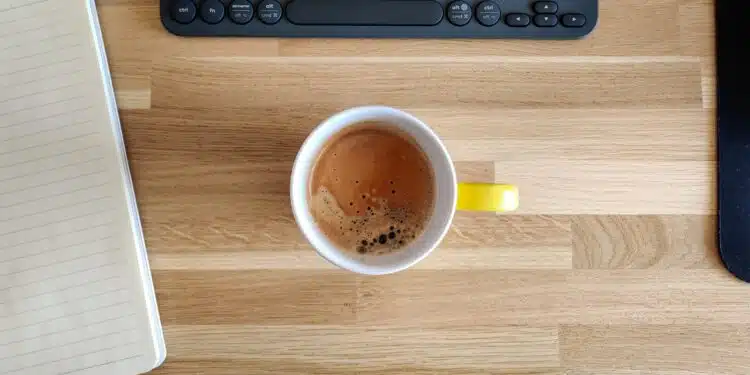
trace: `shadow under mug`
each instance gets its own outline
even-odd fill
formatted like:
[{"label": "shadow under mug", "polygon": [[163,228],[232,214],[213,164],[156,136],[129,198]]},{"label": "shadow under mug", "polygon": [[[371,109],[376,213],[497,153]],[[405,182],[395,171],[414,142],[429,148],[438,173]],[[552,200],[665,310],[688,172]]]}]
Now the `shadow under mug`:
[{"label": "shadow under mug", "polygon": [[[453,162],[443,143],[429,126],[414,116],[396,108],[381,106],[364,106],[344,110],[323,121],[307,138],[301,147],[294,162],[291,179],[290,196],[294,217],[301,231],[320,256],[339,267],[357,273],[369,275],[383,275],[401,271],[413,266],[428,256],[442,241],[450,227],[456,210],[508,212],[516,210],[519,204],[519,193],[516,186],[504,184],[465,182],[458,183]],[[405,247],[391,253],[379,255],[360,254],[340,248],[331,242],[317,226],[309,207],[309,182],[314,164],[327,142],[341,131],[365,121],[375,121],[396,127],[412,137],[425,153],[433,170],[435,179],[435,201],[432,215],[419,236]]]}]

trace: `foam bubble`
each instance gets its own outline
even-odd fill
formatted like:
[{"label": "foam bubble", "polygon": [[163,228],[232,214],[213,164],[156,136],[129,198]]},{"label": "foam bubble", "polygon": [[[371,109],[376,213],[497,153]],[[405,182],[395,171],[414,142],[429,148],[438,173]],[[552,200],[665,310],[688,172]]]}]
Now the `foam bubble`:
[{"label": "foam bubble", "polygon": [[[359,254],[384,254],[401,248],[416,238],[416,234],[419,230],[424,217],[413,212],[406,208],[390,208],[387,199],[372,197],[373,204],[367,207],[367,211],[357,210],[355,214],[348,214],[339,205],[335,198],[328,189],[322,187],[312,196],[311,207],[319,225],[325,226],[335,233],[327,233],[335,243]],[[363,194],[363,199],[368,199],[367,195]],[[353,202],[349,202],[352,207]]]}]

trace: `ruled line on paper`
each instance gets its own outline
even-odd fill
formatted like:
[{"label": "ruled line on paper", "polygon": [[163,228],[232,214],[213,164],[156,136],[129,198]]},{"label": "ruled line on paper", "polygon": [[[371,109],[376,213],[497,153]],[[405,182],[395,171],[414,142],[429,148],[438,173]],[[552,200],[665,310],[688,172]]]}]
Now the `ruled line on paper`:
[{"label": "ruled line on paper", "polygon": [[[84,353],[80,353],[67,357],[45,362],[38,363],[31,366],[24,367],[17,369],[10,370],[9,374],[23,370],[27,370],[41,366],[56,363],[67,360],[75,358],[82,354],[87,355],[99,353],[105,351],[119,348],[134,344],[138,341],[136,340],[130,340],[130,341],[116,345],[106,347]],[[78,370],[73,371],[80,371],[80,369],[76,369]]]},{"label": "ruled line on paper", "polygon": [[50,208],[40,211],[25,213],[21,215],[17,216],[12,216],[2,220],[0,220],[0,225],[4,222],[13,221],[26,218],[33,216],[44,214],[49,214],[50,212],[57,211],[70,208],[87,203],[98,202],[103,200],[112,199],[112,195],[108,195],[104,196],[100,196],[92,198],[87,198],[85,201],[69,202],[63,205]]},{"label": "ruled line on paper", "polygon": [[[24,42],[17,42],[14,44],[0,44],[0,51],[7,52],[13,49],[22,47],[26,50],[33,50],[33,48],[48,45],[44,42],[52,41],[57,42],[52,45],[60,45],[59,41],[71,37],[75,37],[77,33],[70,31],[65,31],[63,29],[58,33],[43,33],[35,38],[30,38],[34,40],[34,45]],[[29,17],[32,21],[23,23],[28,25],[33,23],[33,17]],[[4,40],[0,39],[0,41],[4,41],[13,42],[13,39],[9,38]],[[14,18],[13,22],[18,22],[19,20]],[[8,59],[7,61],[12,62],[14,59]],[[2,26],[7,27],[7,23]],[[13,56],[11,55],[2,55],[5,56]],[[33,35],[28,35],[26,36],[30,37]],[[49,23],[44,25],[49,26]]]},{"label": "ruled line on paper", "polygon": [[69,313],[65,315],[56,317],[42,321],[35,322],[13,327],[0,330],[0,334],[1,333],[43,324],[69,318],[74,316],[78,316],[107,309],[109,308],[123,306],[121,305],[126,305],[129,301],[118,301],[120,302],[111,303],[107,305],[74,313]]},{"label": "ruled line on paper", "polygon": [[[104,281],[108,281],[117,278],[117,276],[111,276],[107,278],[92,281],[88,281],[59,289],[47,291],[43,293],[30,296],[27,296],[26,299],[30,299],[54,293],[68,290],[83,286],[89,286],[94,283]],[[9,290],[14,288],[18,288],[40,283],[55,278],[59,278],[64,277],[69,275],[64,275],[66,276],[52,277],[45,279],[40,279],[24,284],[15,285],[11,287],[7,287],[0,289],[0,291],[4,291]],[[78,270],[82,273],[85,272],[92,271],[92,269],[88,269],[84,270]],[[102,268],[110,265],[99,266]],[[80,273],[79,272],[75,272],[70,275]],[[2,305],[6,302],[0,302],[0,305]]]},{"label": "ruled line on paper", "polygon": [[[39,15],[35,13],[31,13],[31,14],[20,17],[14,17],[9,21],[7,20],[3,21],[3,27],[7,27],[11,24],[17,22],[25,22],[29,20],[35,20],[39,18]],[[64,5],[63,7],[59,7],[46,10],[51,13],[56,13],[65,10],[66,8]],[[7,15],[7,13],[3,11],[0,11],[0,15]]]},{"label": "ruled line on paper", "polygon": [[103,333],[98,333],[92,336],[78,338],[74,341],[64,342],[58,345],[46,347],[24,352],[9,356],[4,357],[0,357],[0,361],[12,358],[17,358],[42,352],[46,350],[53,350],[62,348],[64,346],[79,344],[88,341],[90,341],[108,337],[131,333],[135,327],[132,322],[127,322],[121,327],[122,331],[106,331]]},{"label": "ruled line on paper", "polygon": [[[38,74],[36,74],[30,79],[32,80],[17,82],[12,82],[4,86],[0,86],[0,90],[13,86],[23,85],[27,85],[35,83],[44,80],[50,79],[52,77],[50,76]],[[71,71],[66,71],[54,72],[53,76],[62,75],[72,76],[81,73],[85,71],[79,68]]]},{"label": "ruled line on paper", "polygon": [[35,103],[34,105],[27,107],[10,111],[4,113],[0,113],[0,116],[8,116],[12,114],[16,115],[20,112],[32,110],[38,110],[41,108],[48,106],[69,102],[75,100],[82,99],[86,98],[82,95],[78,95],[76,96],[68,97],[50,102],[40,103]]},{"label": "ruled line on paper", "polygon": [[[23,245],[28,245],[48,240],[52,238],[56,238],[60,237],[60,234],[52,234],[44,237],[36,238],[35,239],[18,243],[12,244],[8,247],[0,248],[0,250],[7,250],[15,248],[19,248]],[[69,231],[65,233],[66,235],[75,234],[86,231],[90,229],[94,229],[102,227],[107,226],[113,223],[112,221],[107,221],[96,224],[88,225],[82,228],[77,229]],[[40,253],[35,253],[33,255],[42,254]]]},{"label": "ruled line on paper", "polygon": [[77,215],[59,220],[44,223],[36,226],[28,227],[4,233],[0,233],[0,238],[12,234],[20,233],[25,231],[36,230],[52,225],[60,224],[62,222],[83,218],[103,213],[109,211],[108,209],[105,209],[92,212]]},{"label": "ruled line on paper", "polygon": [[26,324],[0,330],[0,333],[7,332],[39,325],[57,321],[63,319],[67,319],[76,316],[97,312],[115,307],[119,307],[125,305],[127,305],[129,301],[125,300],[126,301],[120,301],[103,306],[98,307],[78,312],[72,313],[68,313],[65,315],[52,318],[45,320]]},{"label": "ruled line on paper", "polygon": [[32,172],[13,176],[4,179],[0,179],[0,183],[6,183],[13,180],[28,177],[33,175],[37,175],[42,173],[60,169],[73,166],[79,166],[90,163],[95,162],[101,162],[104,158],[100,156],[92,158],[82,161],[78,161],[72,162],[65,164],[52,167],[52,168],[40,170],[36,170]]},{"label": "ruled line on paper", "polygon": [[98,364],[75,369],[59,373],[58,375],[67,375],[75,372],[87,370],[99,367],[110,365],[116,363],[125,361],[142,357],[142,355],[133,355],[131,356],[125,357],[114,360],[112,360]]},{"label": "ruled line on paper", "polygon": [[0,169],[4,168],[15,167],[26,164],[38,161],[59,157],[65,155],[72,154],[77,152],[86,151],[93,148],[100,146],[95,144],[89,146],[77,149],[45,156],[33,159],[30,159],[23,162],[11,164],[4,165],[0,165]]},{"label": "ruled line on paper", "polygon": [[93,108],[93,105],[89,105],[81,108],[73,109],[68,109],[62,112],[51,114],[46,114],[45,117],[29,119],[24,121],[3,126],[0,127],[0,130],[25,124],[33,122],[45,120],[50,119],[69,114],[78,113],[88,110]]},{"label": "ruled line on paper", "polygon": [[[100,241],[108,240],[113,238],[113,234],[101,237],[90,240],[83,240],[83,241],[61,247],[56,247],[52,249],[46,249],[36,253],[26,254],[13,258],[2,260],[0,260],[0,265],[14,261],[31,258],[40,255],[47,255],[51,253],[60,251],[70,249],[77,246],[81,246]],[[10,249],[10,247],[0,249],[1,250]]]},{"label": "ruled line on paper", "polygon": [[[5,360],[12,358],[16,358],[24,356],[41,352],[47,350],[59,349],[63,345],[72,345],[77,344],[88,341],[106,337],[119,334],[123,332],[115,331],[109,331],[107,332],[88,337],[81,338],[71,342],[66,342],[61,345],[41,348],[26,352],[4,357],[0,357],[0,361]],[[126,329],[134,329],[132,322],[128,322],[130,323],[119,328]]]},{"label": "ruled line on paper", "polygon": [[[0,206],[0,209],[4,209],[26,205],[30,203],[34,203],[45,199],[56,198],[66,195],[79,192],[102,187],[108,185],[108,182],[98,184],[94,185],[89,185],[85,186],[72,190],[56,193],[52,195],[46,195],[42,197],[32,199],[4,206]],[[0,248],[1,251],[4,248]]]},{"label": "ruled line on paper", "polygon": [[[17,140],[32,136],[37,136],[48,132],[52,132],[66,129],[75,126],[80,125],[89,124],[93,122],[93,120],[90,119],[86,120],[73,122],[58,126],[49,128],[43,128],[36,131],[2,139],[0,141],[1,142],[17,141]],[[37,144],[28,147],[37,147],[49,145],[54,143],[49,142],[47,143]],[[0,155],[25,150],[23,149],[16,149],[16,150],[0,153]],[[83,135],[91,135],[95,133],[86,133]],[[55,140],[56,143],[59,140]],[[68,138],[64,140],[71,139]]]},{"label": "ruled line on paper", "polygon": [[[17,62],[20,60],[31,58],[39,58],[45,55],[52,53],[56,53],[69,50],[73,48],[77,48],[84,45],[80,42],[69,45],[64,45],[60,46],[59,44],[55,45],[53,49],[50,50],[38,51],[28,55],[18,56],[14,56],[10,58],[4,60],[0,60],[0,64],[10,62],[10,61]],[[2,50],[7,53],[7,49]]]},{"label": "ruled line on paper", "polygon": [[111,248],[105,248],[105,249],[94,251],[96,252],[79,255],[73,258],[57,261],[30,268],[18,270],[16,271],[4,274],[0,274],[0,277],[4,277],[15,276],[25,273],[29,271],[33,271],[45,268],[52,267],[59,265],[62,265],[76,261],[85,259],[110,252],[114,249]]},{"label": "ruled line on paper", "polygon": [[[52,275],[42,278],[35,278],[33,281],[22,284],[9,285],[4,288],[6,290],[37,284],[43,281],[55,281],[59,282],[69,276],[79,275],[79,274],[90,271],[95,267],[98,269],[103,269],[108,267],[117,265],[119,261],[114,261],[105,259],[104,261],[95,262],[91,262],[90,267],[86,267],[82,269],[78,269],[59,275]],[[82,255],[71,259],[64,260],[58,263],[45,264],[40,266],[26,269],[3,275],[5,277],[23,278],[24,274],[30,271],[36,271],[47,268],[54,268],[57,264],[82,263],[81,261],[90,261],[94,258],[112,251],[112,247],[108,249],[89,254]]]},{"label": "ruled line on paper", "polygon": [[42,90],[29,93],[0,100],[0,105],[14,101],[24,99],[28,100],[28,98],[39,95],[48,94],[53,93],[60,90],[68,89],[85,82],[81,81],[75,81],[66,83],[60,86],[54,87],[47,86]]},{"label": "ruled line on paper", "polygon": [[[58,280],[70,276],[77,275],[82,273],[91,271],[93,269],[90,267],[85,267],[87,268],[74,270],[64,274],[48,276],[48,277],[33,280],[33,281],[22,284],[18,284],[7,286],[0,291],[5,290],[9,290],[14,288],[18,288],[40,283],[52,280]],[[99,268],[103,268],[111,266],[115,266],[119,263],[115,261],[107,262],[101,264],[95,264],[95,266]],[[0,302],[0,307],[6,303],[4,302]]]},{"label": "ruled line on paper", "polygon": [[[87,137],[97,134],[91,133],[85,133],[83,134],[78,134],[73,136],[69,136],[65,138],[61,138],[46,142],[47,143],[36,144],[17,149],[4,152],[0,152],[0,155],[7,154],[16,153],[22,151],[26,151],[35,149],[41,147],[56,144],[60,142],[64,142],[81,139]],[[36,135],[57,130],[61,130],[68,127],[87,123],[92,122],[89,120],[81,122],[72,124],[63,125],[57,128],[50,129],[46,129],[35,134],[26,134],[13,138],[3,140],[7,142],[12,140],[14,141]]]},{"label": "ruled line on paper", "polygon": [[13,32],[5,34],[0,35],[0,39],[2,39],[10,37],[14,35],[25,34],[30,33],[36,31],[48,29],[51,26],[55,26],[52,24],[41,24],[43,25],[38,25],[32,28],[25,29],[21,30],[17,30]]},{"label": "ruled line on paper", "polygon": [[[85,173],[81,173],[76,175],[71,176],[67,176],[61,179],[46,182],[35,185],[29,186],[25,186],[21,188],[13,190],[0,191],[0,197],[6,195],[23,191],[28,191],[36,188],[48,186],[77,179],[102,173],[106,170],[103,169],[99,169],[97,170]],[[78,151],[77,149],[72,152]],[[61,154],[56,155],[60,156]]]},{"label": "ruled line on paper", "polygon": [[[123,288],[118,287],[118,288],[105,290],[97,293],[89,294],[83,297],[74,299],[68,299],[62,302],[53,303],[48,305],[39,306],[32,309],[22,310],[14,310],[14,315],[6,315],[0,316],[0,319],[9,318],[23,313],[24,314],[38,312],[50,308],[58,308],[61,306],[69,304],[76,303],[87,300],[97,297],[109,294],[114,294],[122,292],[127,292],[127,290]],[[0,343],[0,347],[14,343],[21,342],[29,339],[23,339],[15,341],[6,343]],[[39,335],[32,337],[35,338],[39,337]]]},{"label": "ruled line on paper", "polygon": [[19,70],[12,71],[8,73],[0,75],[0,78],[5,77],[11,75],[15,75],[19,73],[27,72],[28,71],[32,71],[36,69],[45,67],[49,64],[57,64],[77,61],[81,59],[80,57],[75,57],[64,60],[51,62],[47,64],[39,65],[31,67],[27,67],[23,69]]},{"label": "ruled line on paper", "polygon": [[[78,327],[73,327],[62,330],[49,332],[43,334],[34,336],[30,338],[21,339],[5,343],[0,343],[0,347],[23,342],[33,339],[69,332],[80,328]],[[132,317],[136,314],[132,313],[124,315],[119,315],[115,317],[106,318],[100,321],[93,321],[88,323],[87,327],[90,327],[105,323],[111,323],[116,320],[128,318]]]},{"label": "ruled line on paper", "polygon": [[[94,121],[90,119],[86,120],[71,122],[61,125],[47,128],[36,129],[35,131],[1,139],[0,138],[0,142],[4,142],[15,141],[22,139],[26,137],[40,135],[44,133],[50,132],[58,130],[63,130],[70,127],[80,125],[89,124]],[[50,144],[49,143],[45,144],[39,144],[35,146],[40,146]],[[16,150],[12,151],[4,152],[6,153],[14,152],[18,150]],[[91,133],[85,133],[88,134],[93,134]]]},{"label": "ruled line on paper", "polygon": [[[76,35],[72,32],[66,32],[68,33],[63,33],[56,35],[49,35],[45,37],[36,40],[37,43],[43,42],[52,39],[58,39],[64,37],[72,36]],[[26,47],[27,43],[24,42],[13,45],[11,45],[1,48],[0,47],[0,52],[6,52],[10,50],[15,48]],[[16,18],[12,22],[18,21]]]},{"label": "ruled line on paper", "polygon": [[11,6],[7,8],[4,8],[0,9],[0,14],[21,8],[27,7],[49,2],[51,0],[33,0],[35,1],[30,1],[26,3]]}]

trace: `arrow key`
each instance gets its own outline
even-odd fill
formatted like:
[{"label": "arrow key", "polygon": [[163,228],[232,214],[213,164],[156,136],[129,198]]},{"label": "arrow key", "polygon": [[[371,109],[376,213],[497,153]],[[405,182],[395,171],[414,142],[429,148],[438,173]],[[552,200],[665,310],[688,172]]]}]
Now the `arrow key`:
[{"label": "arrow key", "polygon": [[558,9],[558,4],[552,1],[536,1],[533,7],[535,13],[544,14],[552,14],[556,13]]},{"label": "arrow key", "polygon": [[534,24],[539,27],[553,27],[557,25],[558,21],[556,16],[555,15],[543,14],[539,14],[534,16]]},{"label": "arrow key", "polygon": [[561,21],[562,25],[566,27],[583,27],[586,22],[586,17],[582,14],[566,14],[562,16]]},{"label": "arrow key", "polygon": [[506,15],[505,21],[508,26],[515,27],[525,27],[529,25],[530,19],[529,15],[521,13],[511,13]]}]

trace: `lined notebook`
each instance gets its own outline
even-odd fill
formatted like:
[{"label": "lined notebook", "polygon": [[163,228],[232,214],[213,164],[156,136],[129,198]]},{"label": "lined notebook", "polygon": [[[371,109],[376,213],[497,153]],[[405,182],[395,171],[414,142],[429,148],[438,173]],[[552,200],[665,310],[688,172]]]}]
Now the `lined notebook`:
[{"label": "lined notebook", "polygon": [[0,374],[135,374],[147,372],[163,363],[166,352],[120,126],[96,11],[93,0],[18,0],[0,2]]}]

